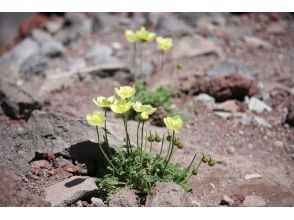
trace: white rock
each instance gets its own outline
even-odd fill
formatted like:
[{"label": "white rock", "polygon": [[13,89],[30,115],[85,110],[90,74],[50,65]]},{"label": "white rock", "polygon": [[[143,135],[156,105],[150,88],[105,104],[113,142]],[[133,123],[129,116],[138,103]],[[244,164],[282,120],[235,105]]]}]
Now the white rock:
[{"label": "white rock", "polygon": [[260,178],[262,178],[262,175],[257,173],[252,173],[254,174],[246,174],[245,176],[245,180],[255,179]]},{"label": "white rock", "polygon": [[272,128],[271,124],[270,124],[264,119],[260,117],[256,116],[254,118],[256,123],[260,126],[268,128]]},{"label": "white rock", "polygon": [[256,37],[250,36],[245,36],[244,39],[245,41],[249,46],[258,48],[262,47],[268,49],[272,48],[272,45],[268,42],[262,39]]},{"label": "white rock", "polygon": [[215,98],[205,93],[200,93],[202,94],[199,94],[196,98],[197,101],[204,102],[215,102]]},{"label": "white rock", "polygon": [[248,102],[248,98],[247,100],[248,108],[252,111],[254,111],[258,113],[263,113],[261,112],[266,111],[271,112],[272,110],[272,108],[262,101],[254,97],[251,97],[249,101]]},{"label": "white rock", "polygon": [[233,114],[229,112],[219,111],[214,111],[215,114],[222,118],[226,120],[228,120],[232,118],[233,118]]}]

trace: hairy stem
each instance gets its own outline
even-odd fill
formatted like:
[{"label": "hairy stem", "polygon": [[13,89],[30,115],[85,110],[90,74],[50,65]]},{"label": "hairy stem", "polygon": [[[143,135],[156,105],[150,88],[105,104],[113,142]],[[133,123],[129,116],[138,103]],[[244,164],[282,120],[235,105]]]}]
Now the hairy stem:
[{"label": "hairy stem", "polygon": [[105,133],[105,141],[107,145],[107,149],[110,156],[111,155],[111,151],[108,140],[107,131],[107,127],[106,122],[107,124],[106,120],[107,121],[106,119],[107,115],[107,111],[108,110],[104,109],[105,117],[104,129]]},{"label": "hairy stem", "polygon": [[159,156],[161,156],[163,148],[164,141],[165,135],[164,133],[163,135],[161,145]]},{"label": "hairy stem", "polygon": [[175,131],[173,131],[172,136],[171,143],[172,141],[170,153],[165,166],[162,173],[164,174],[164,172],[169,163],[170,160],[173,152],[174,146],[174,141]]},{"label": "hairy stem", "polygon": [[142,160],[143,146],[143,141],[144,127],[144,121],[142,122],[141,133],[141,143],[140,147],[141,145],[140,151],[141,149],[140,154],[140,161],[142,164]]},{"label": "hairy stem", "polygon": [[176,182],[180,181],[189,171],[195,159],[198,154],[198,152],[196,152],[193,158],[190,163],[185,170],[181,177],[178,178]]},{"label": "hairy stem", "polygon": [[111,167],[117,172],[117,170],[113,164],[108,157],[103,149],[103,147],[101,146],[99,133],[98,126],[96,126],[97,137],[98,139],[98,144],[101,152],[104,158]]},{"label": "hairy stem", "polygon": [[140,123],[141,123],[139,120],[137,128],[137,141],[136,144],[137,142],[137,147],[139,147],[139,131]]}]

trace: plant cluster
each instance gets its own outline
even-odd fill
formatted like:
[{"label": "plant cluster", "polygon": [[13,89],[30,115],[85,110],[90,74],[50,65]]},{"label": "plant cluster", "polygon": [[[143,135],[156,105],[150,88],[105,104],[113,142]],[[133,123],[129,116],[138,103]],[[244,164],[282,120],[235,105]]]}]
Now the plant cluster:
[{"label": "plant cluster", "polygon": [[157,36],[157,34],[153,32],[148,31],[145,27],[141,27],[140,29],[135,31],[133,30],[126,30],[125,32],[125,36],[128,42],[132,44],[133,46],[133,63],[135,79],[137,79],[142,69],[142,64],[143,44],[153,42],[155,39],[157,46],[161,52],[161,68],[163,68],[165,57],[165,53],[172,48],[173,44],[173,39],[168,37]]},{"label": "plant cluster", "polygon": [[[211,157],[200,152],[195,154],[190,164],[185,168],[178,164],[171,163],[171,159],[176,147],[181,150],[184,146],[182,140],[175,135],[183,125],[183,120],[179,115],[173,116],[169,116],[163,119],[168,131],[161,136],[153,131],[145,131],[144,126],[149,117],[155,112],[156,108],[151,105],[132,100],[136,92],[135,86],[123,86],[125,87],[115,88],[115,92],[119,97],[118,99],[113,96],[109,97],[98,97],[93,99],[94,103],[105,111],[97,111],[87,114],[86,119],[90,125],[96,127],[99,148],[107,164],[107,168],[98,174],[97,183],[101,190],[101,196],[105,201],[108,196],[123,186],[127,186],[132,189],[139,195],[145,195],[150,193],[156,181],[162,181],[175,182],[181,185],[188,191],[190,190],[186,183],[192,175],[197,175],[200,164],[206,163],[210,166],[214,166],[215,162]],[[107,109],[111,109],[115,113],[121,115],[125,132],[125,148],[119,149],[113,153],[110,149],[107,134],[107,127],[106,123],[107,119]],[[136,140],[135,145],[131,140],[128,130],[128,115],[131,109],[138,114],[138,122]],[[104,128],[104,134],[103,139],[106,144],[106,148],[102,148],[98,127]],[[199,162],[195,164],[195,159],[199,155]],[[154,150],[155,145],[158,149]]]}]

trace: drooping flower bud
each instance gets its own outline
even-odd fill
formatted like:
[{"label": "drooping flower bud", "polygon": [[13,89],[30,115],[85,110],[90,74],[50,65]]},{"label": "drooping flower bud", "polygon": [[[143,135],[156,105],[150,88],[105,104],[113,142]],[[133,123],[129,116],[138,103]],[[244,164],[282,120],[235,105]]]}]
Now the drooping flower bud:
[{"label": "drooping flower bud", "polygon": [[212,167],[216,164],[216,161],[212,159],[208,162],[208,164],[211,168]]},{"label": "drooping flower bud", "polygon": [[210,156],[208,155],[204,155],[202,158],[202,162],[204,163],[208,163],[210,160]]}]

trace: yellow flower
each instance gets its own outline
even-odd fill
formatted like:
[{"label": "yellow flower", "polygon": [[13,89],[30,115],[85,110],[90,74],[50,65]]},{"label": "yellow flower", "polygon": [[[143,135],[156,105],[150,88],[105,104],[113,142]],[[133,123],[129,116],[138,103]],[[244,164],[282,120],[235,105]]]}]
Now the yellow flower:
[{"label": "yellow flower", "polygon": [[132,97],[135,93],[136,92],[135,87],[136,86],[131,87],[129,86],[126,86],[122,87],[118,88],[120,89],[115,88],[115,91],[120,98],[125,99]]},{"label": "yellow flower", "polygon": [[125,36],[127,40],[131,43],[134,43],[138,41],[139,40],[136,33],[134,31],[130,30],[126,30],[125,32]]},{"label": "yellow flower", "polygon": [[147,31],[145,28],[146,27],[141,27],[141,29],[137,31],[136,30],[136,34],[139,40],[140,39],[141,41],[145,41],[149,42],[153,41],[156,36],[156,33]]},{"label": "yellow flower", "polygon": [[180,129],[182,127],[183,123],[183,122],[180,116],[179,115],[172,117],[168,117],[164,118],[164,122],[167,128],[171,130],[176,131]]},{"label": "yellow flower", "polygon": [[153,114],[156,110],[156,108],[154,108],[150,105],[142,105],[140,101],[139,103],[138,100],[136,103],[132,103],[132,106],[135,111],[140,113],[141,119],[145,120],[149,119],[149,115]]},{"label": "yellow flower", "polygon": [[95,111],[95,112],[87,114],[86,117],[88,123],[92,126],[103,126],[105,122],[105,118],[104,113],[99,111]]},{"label": "yellow flower", "polygon": [[166,51],[170,49],[173,45],[173,39],[169,38],[157,37],[156,40],[158,48],[159,48],[164,51]]},{"label": "yellow flower", "polygon": [[117,100],[111,105],[110,106],[111,110],[116,113],[124,113],[128,111],[128,109],[129,111],[131,107],[131,103],[126,101],[125,99],[120,99],[122,100]]},{"label": "yellow flower", "polygon": [[113,104],[115,100],[115,97],[113,96],[107,98],[102,96],[100,96],[95,98],[94,97],[93,102],[98,106],[104,108],[109,108],[111,104]]},{"label": "yellow flower", "polygon": [[143,106],[141,102],[137,101],[135,103],[131,103],[133,108],[136,112],[142,112],[142,106]]}]

